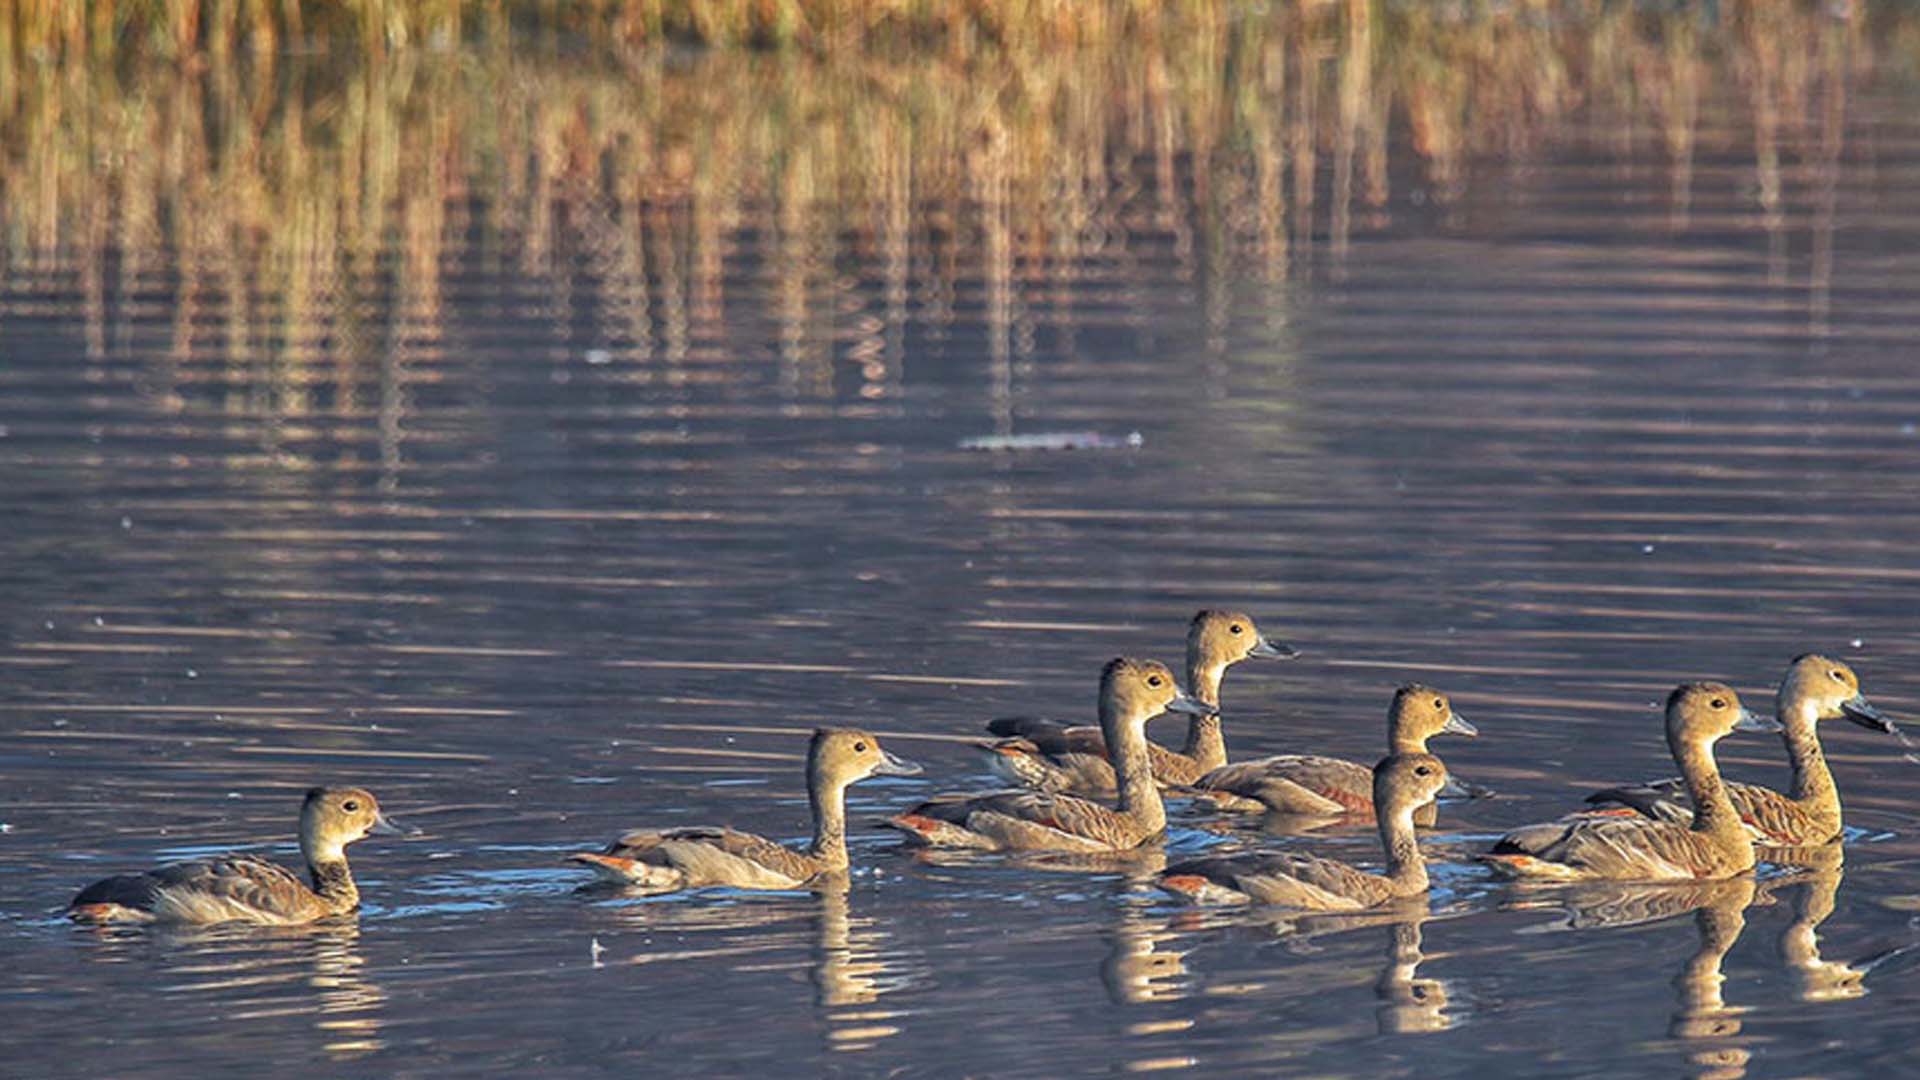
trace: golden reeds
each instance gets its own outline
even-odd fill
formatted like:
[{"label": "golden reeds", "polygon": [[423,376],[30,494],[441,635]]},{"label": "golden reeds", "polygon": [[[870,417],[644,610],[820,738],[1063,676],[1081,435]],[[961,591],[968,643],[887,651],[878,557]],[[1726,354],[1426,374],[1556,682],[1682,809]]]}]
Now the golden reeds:
[{"label": "golden reeds", "polygon": [[[772,341],[785,392],[818,398],[853,380],[861,400],[882,401],[896,390],[905,320],[939,326],[960,304],[983,309],[997,379],[1008,384],[1038,335],[1137,317],[1142,288],[1188,290],[1222,340],[1235,281],[1285,282],[1323,257],[1335,273],[1353,233],[1377,226],[1392,193],[1386,146],[1395,129],[1412,144],[1430,201],[1446,208],[1470,189],[1476,153],[1521,164],[1578,109],[1627,148],[1652,144],[1671,162],[1674,222],[1684,224],[1706,88],[1729,87],[1753,147],[1762,207],[1779,207],[1782,163],[1833,157],[1820,121],[1877,55],[1861,41],[1920,43],[1905,10],[1836,15],[1797,4],[1734,5],[1722,23],[1697,12],[1600,3],[1517,5],[1487,12],[1353,0],[1243,5],[958,0],[528,3],[248,0],[72,5],[43,0],[0,2],[0,269],[85,296],[92,354],[151,347],[137,337],[164,325],[171,365],[154,392],[178,403],[209,361],[248,368],[228,406],[286,416],[360,409],[430,374],[447,347],[448,276],[465,265],[524,283],[513,301],[554,328],[548,362],[566,364],[583,324],[625,379],[669,387],[696,381],[723,359]],[[718,50],[670,57],[645,44],[676,33],[708,40],[821,42],[800,52]],[[882,33],[936,47],[904,55],[841,47]]]}]

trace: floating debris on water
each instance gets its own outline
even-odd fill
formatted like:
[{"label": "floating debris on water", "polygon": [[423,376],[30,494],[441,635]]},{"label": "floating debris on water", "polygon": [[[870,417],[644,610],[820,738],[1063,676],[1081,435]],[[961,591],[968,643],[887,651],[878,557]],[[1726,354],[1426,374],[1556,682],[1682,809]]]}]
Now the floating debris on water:
[{"label": "floating debris on water", "polygon": [[1049,432],[1018,435],[984,435],[962,439],[959,444],[960,449],[1009,452],[1126,449],[1138,448],[1145,443],[1141,432],[1133,431],[1121,437],[1097,432],[1080,431],[1076,432]]}]

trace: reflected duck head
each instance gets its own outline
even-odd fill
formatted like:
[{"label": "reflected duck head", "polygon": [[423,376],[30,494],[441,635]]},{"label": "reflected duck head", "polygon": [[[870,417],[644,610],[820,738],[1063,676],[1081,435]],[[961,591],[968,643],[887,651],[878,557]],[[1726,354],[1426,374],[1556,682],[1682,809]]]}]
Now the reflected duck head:
[{"label": "reflected duck head", "polygon": [[843,786],[874,776],[910,776],[922,773],[921,765],[886,751],[871,733],[856,728],[821,728],[814,731],[808,753],[808,774],[812,778],[839,786]]},{"label": "reflected duck head", "polygon": [[1788,725],[1844,718],[1868,729],[1887,734],[1897,734],[1898,730],[1893,721],[1870,702],[1861,691],[1857,675],[1846,663],[1818,654],[1808,653],[1795,658],[1789,666],[1779,691],[1779,715]]}]

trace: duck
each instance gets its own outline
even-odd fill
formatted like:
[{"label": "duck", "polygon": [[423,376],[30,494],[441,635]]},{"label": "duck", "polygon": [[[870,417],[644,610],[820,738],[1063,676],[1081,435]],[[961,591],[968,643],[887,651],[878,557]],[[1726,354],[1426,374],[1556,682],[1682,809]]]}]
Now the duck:
[{"label": "duck", "polygon": [[[1187,639],[1187,686],[1194,698],[1215,708],[1214,713],[1191,715],[1185,746],[1179,752],[1148,742],[1154,778],[1163,785],[1189,783],[1229,760],[1219,714],[1221,681],[1227,668],[1247,658],[1292,659],[1300,654],[1293,646],[1264,637],[1249,614],[1237,611],[1203,609],[1191,619]],[[993,773],[1012,785],[1098,798],[1114,798],[1118,790],[1099,726],[1069,725],[1030,716],[995,718],[987,727],[1000,740],[977,744]]]},{"label": "duck", "polygon": [[567,860],[593,870],[601,881],[647,896],[718,886],[749,890],[794,890],[849,869],[845,832],[845,788],[871,776],[912,776],[921,774],[922,766],[886,751],[869,731],[848,727],[815,729],[808,747],[806,774],[814,827],[812,842],[799,850],[764,837],[726,827],[699,826],[632,830],[621,835],[599,852],[570,854]]},{"label": "duck", "polygon": [[889,824],[903,832],[910,843],[929,847],[997,851],[1035,851],[1089,853],[1131,852],[1157,841],[1164,833],[1167,815],[1152,773],[1145,730],[1148,720],[1164,712],[1198,713],[1218,710],[1183,693],[1168,666],[1156,661],[1121,657],[1108,661],[1101,674],[1098,712],[1110,766],[1119,779],[1117,807],[1061,792],[1029,789],[938,796],[890,819]]},{"label": "duck", "polygon": [[1369,873],[1339,861],[1298,852],[1282,850],[1200,857],[1170,866],[1159,878],[1160,888],[1196,903],[1236,905],[1260,903],[1321,912],[1361,911],[1423,894],[1429,889],[1429,875],[1419,849],[1413,815],[1418,807],[1434,800],[1448,781],[1447,769],[1438,757],[1423,751],[1389,754],[1372,769],[1372,805],[1387,861],[1385,874]]},{"label": "duck", "polygon": [[1520,828],[1506,834],[1480,859],[1502,877],[1557,881],[1607,880],[1626,881],[1711,880],[1743,874],[1755,865],[1754,847],[1729,798],[1713,757],[1713,744],[1734,731],[1775,731],[1781,726],[1746,709],[1732,688],[1716,681],[1679,684],[1670,694],[1665,705],[1665,735],[1695,808],[1690,825],[1641,817],[1611,818],[1577,817]]},{"label": "duck", "polygon": [[[1817,731],[1819,721],[1843,718],[1871,730],[1897,736],[1899,728],[1864,696],[1857,674],[1845,663],[1820,654],[1806,653],[1791,660],[1776,696],[1776,719],[1780,723],[1791,767],[1790,786],[1786,794],[1756,784],[1729,782],[1724,785],[1732,806],[1757,843],[1773,847],[1810,847],[1822,845],[1842,834],[1842,810],[1837,787],[1823,754]],[[1602,790],[1587,798],[1589,804],[1621,804],[1647,817],[1688,825],[1693,817],[1682,778],[1673,778]]]},{"label": "duck", "polygon": [[345,854],[346,846],[374,834],[401,835],[410,831],[382,813],[373,794],[359,787],[314,787],[306,792],[301,808],[299,839],[308,874],[306,882],[286,867],[250,854],[232,853],[207,859],[178,862],[140,873],[111,876],[86,886],[71,900],[65,912],[72,921],[89,924],[133,924],[148,923],[209,924],[239,922],[271,926],[298,925],[353,913],[361,900]]},{"label": "duck", "polygon": [[[1220,766],[1199,777],[1191,787],[1198,798],[1218,809],[1310,816],[1373,815],[1374,771],[1359,763],[1320,755],[1283,754]],[[1430,737],[1445,734],[1477,737],[1478,729],[1454,711],[1446,694],[1420,683],[1409,683],[1397,688],[1388,711],[1389,754],[1426,754]],[[1415,824],[1430,827],[1436,819],[1436,805],[1430,802],[1415,809]],[[1457,787],[1450,794],[1465,790]]]}]

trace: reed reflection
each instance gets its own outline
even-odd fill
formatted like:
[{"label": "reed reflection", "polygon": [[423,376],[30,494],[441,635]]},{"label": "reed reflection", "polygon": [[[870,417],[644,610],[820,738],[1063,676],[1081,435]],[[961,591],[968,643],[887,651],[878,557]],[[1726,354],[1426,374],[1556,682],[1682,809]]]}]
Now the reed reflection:
[{"label": "reed reflection", "polygon": [[[1053,49],[1034,41],[942,62],[708,52],[671,66],[603,40],[585,63],[523,48],[475,49],[462,64],[428,64],[409,51],[161,63],[47,43],[59,77],[39,77],[43,56],[0,45],[0,223],[9,268],[0,309],[33,308],[74,290],[91,361],[156,360],[141,388],[159,406],[287,420],[374,416],[382,485],[392,490],[423,427],[406,421],[472,317],[449,280],[477,270],[515,285],[487,303],[540,329],[531,350],[554,376],[684,395],[699,385],[771,377],[785,397],[883,404],[899,397],[910,324],[936,343],[969,321],[985,333],[987,405],[1000,434],[1012,426],[1027,359],[1050,348],[1077,357],[1080,327],[1138,328],[1157,297],[1202,309],[1209,356],[1224,355],[1234,322],[1288,310],[1291,279],[1344,271],[1358,233],[1391,225],[1390,128],[1405,128],[1424,206],[1463,207],[1481,184],[1495,198],[1526,165],[1563,149],[1635,160],[1642,132],[1660,132],[1671,164],[1669,229],[1686,229],[1697,197],[1694,161],[1711,105],[1746,100],[1731,139],[1752,149],[1758,188],[1744,198],[1769,238],[1769,279],[1786,287],[1792,222],[1810,223],[1809,332],[1825,334],[1850,102],[1883,41],[1912,33],[1920,15],[1901,7],[1746,5],[1715,19],[1689,7],[1652,12],[1596,3],[1558,6],[1547,28],[1493,16],[1350,4],[1205,7],[1167,16],[1154,33],[1118,33],[1101,49]],[[261,432],[276,455],[304,461],[298,428]],[[1494,147],[1515,173],[1476,179],[1471,157]],[[1812,185],[1790,183],[1792,159],[1808,162]],[[476,25],[512,45],[510,20]],[[744,354],[769,359],[770,372],[727,360]],[[418,123],[420,100],[434,101],[433,123]]]}]

